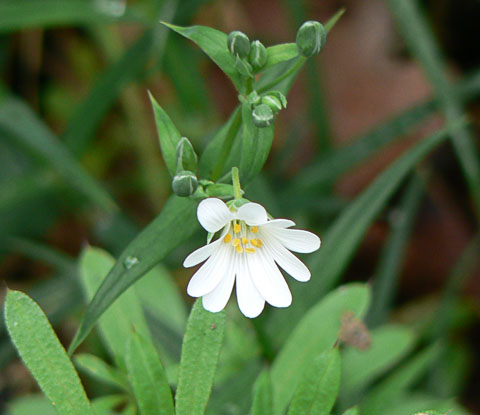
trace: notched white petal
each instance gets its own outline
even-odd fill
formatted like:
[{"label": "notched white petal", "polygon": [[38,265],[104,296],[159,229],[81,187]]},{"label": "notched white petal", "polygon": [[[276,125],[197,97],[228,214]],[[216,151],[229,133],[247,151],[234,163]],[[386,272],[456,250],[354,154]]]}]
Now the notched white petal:
[{"label": "notched white petal", "polygon": [[244,220],[247,224],[251,226],[265,224],[268,220],[268,215],[264,207],[256,203],[250,203],[252,202],[242,205],[235,214],[235,218],[242,220]]},{"label": "notched white petal", "polygon": [[245,255],[241,255],[237,263],[236,280],[236,290],[237,302],[240,310],[247,318],[255,318],[262,312],[265,304],[265,301],[256,288],[252,281],[247,264],[246,265]]},{"label": "notched white petal", "polygon": [[214,242],[206,245],[194,251],[187,256],[182,264],[186,268],[192,267],[204,261],[213,254],[216,249],[218,249],[218,244],[221,243],[221,239]]},{"label": "notched white petal", "polygon": [[217,232],[229,223],[233,216],[232,212],[231,212],[223,201],[217,198],[208,198],[199,203],[197,210],[197,216],[199,221],[203,228],[210,232]]},{"label": "notched white petal", "polygon": [[232,292],[235,279],[235,259],[233,258],[227,269],[223,278],[216,288],[212,291],[202,297],[202,302],[204,307],[207,311],[214,312],[218,312],[224,309],[230,297]]},{"label": "notched white petal", "polygon": [[275,237],[288,249],[295,252],[302,253],[310,253],[315,251],[319,249],[321,244],[320,238],[316,235],[310,232],[304,230],[290,229],[270,229],[269,232]]},{"label": "notched white petal", "polygon": [[278,228],[283,229],[288,228],[295,225],[295,224],[296,223],[291,220],[287,219],[273,219],[262,225],[262,228],[267,228],[265,229],[274,228]]}]

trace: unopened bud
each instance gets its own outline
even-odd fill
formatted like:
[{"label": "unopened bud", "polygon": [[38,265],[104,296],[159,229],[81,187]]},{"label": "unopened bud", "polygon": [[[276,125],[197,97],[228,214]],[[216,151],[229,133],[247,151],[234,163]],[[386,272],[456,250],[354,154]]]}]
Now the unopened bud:
[{"label": "unopened bud", "polygon": [[260,41],[256,40],[251,43],[249,55],[249,61],[253,68],[257,70],[261,69],[265,64],[267,60],[268,53],[266,48]]},{"label": "unopened bud", "polygon": [[237,70],[243,77],[248,78],[252,78],[254,77],[253,70],[252,66],[245,60],[237,56],[236,59],[235,63],[235,67]]},{"label": "unopened bud", "polygon": [[316,21],[307,21],[300,27],[297,33],[296,42],[298,48],[301,54],[306,57],[310,57],[320,52],[324,46],[326,41],[326,31],[323,25]]},{"label": "unopened bud", "polygon": [[268,126],[272,123],[274,118],[274,114],[272,110],[268,105],[264,104],[260,104],[253,109],[252,115],[253,122],[257,128],[263,128]]},{"label": "unopened bud", "polygon": [[282,92],[278,91],[271,91],[267,94],[270,96],[272,96],[278,99],[281,103],[283,108],[286,108],[287,106],[287,100],[285,96]]},{"label": "unopened bud", "polygon": [[197,168],[198,158],[190,141],[186,137],[182,137],[179,141],[176,148],[177,165],[177,169],[183,170],[196,171]]},{"label": "unopened bud", "polygon": [[248,56],[250,49],[250,41],[248,37],[243,33],[239,31],[232,31],[228,36],[227,41],[227,45],[229,50],[234,56],[238,56],[241,58],[245,58]]},{"label": "unopened bud", "polygon": [[197,178],[193,172],[184,170],[177,173],[174,177],[172,181],[172,189],[174,193],[178,196],[183,197],[191,196],[196,190],[198,186]]},{"label": "unopened bud", "polygon": [[262,97],[261,102],[261,103],[266,105],[270,107],[274,114],[275,114],[282,109],[282,104],[279,99],[271,95],[269,95]]}]

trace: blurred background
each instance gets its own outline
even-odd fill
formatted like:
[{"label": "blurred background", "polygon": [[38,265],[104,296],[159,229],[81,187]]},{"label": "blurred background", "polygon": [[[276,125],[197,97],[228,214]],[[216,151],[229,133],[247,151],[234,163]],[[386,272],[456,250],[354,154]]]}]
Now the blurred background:
[{"label": "blurred background", "polygon": [[[147,91],[151,92],[183,134],[191,140],[198,153],[239,102],[229,79],[193,44],[158,24],[159,19],[182,25],[202,24],[224,31],[240,30],[268,45],[294,41],[297,29],[304,20],[326,21],[342,6],[347,12],[329,34],[324,52],[307,63],[288,97],[288,107],[276,119],[274,146],[263,175],[247,190],[247,198],[265,203],[273,216],[291,217],[322,235],[341,210],[405,150],[443,124],[445,118],[435,100],[438,85],[405,42],[396,25],[398,17],[385,0],[268,0],[260,1],[208,0],[104,0],[63,2],[56,0],[4,0],[0,7],[0,278],[10,287],[28,292],[46,311],[65,344],[71,340],[83,308],[83,298],[73,276],[76,258],[86,244],[98,245],[117,255],[160,211],[171,191],[169,176],[162,160]],[[412,325],[437,311],[442,297],[453,303],[448,334],[452,339],[452,383],[462,402],[473,412],[480,412],[480,270],[478,262],[478,217],[451,144],[443,144],[418,171],[423,190],[413,195],[405,218],[404,186],[372,225],[347,270],[344,281],[372,281],[380,272],[392,272],[392,308],[386,318]],[[469,113],[472,132],[477,148],[480,86],[478,30],[480,7],[479,0],[434,0],[418,2],[434,41],[455,95]],[[35,382],[17,359],[2,325],[0,329],[0,405],[36,390]],[[165,260],[183,293],[191,273],[180,268],[184,254],[201,244],[204,235],[199,235]],[[370,145],[352,146],[368,135]]]}]

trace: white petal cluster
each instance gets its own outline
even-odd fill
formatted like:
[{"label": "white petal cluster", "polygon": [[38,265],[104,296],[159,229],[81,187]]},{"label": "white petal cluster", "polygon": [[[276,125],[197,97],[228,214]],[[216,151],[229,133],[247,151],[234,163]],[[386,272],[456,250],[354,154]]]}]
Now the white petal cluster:
[{"label": "white petal cluster", "polygon": [[244,315],[251,318],[257,317],[262,311],[266,302],[276,307],[288,307],[292,301],[291,292],[278,266],[300,282],[309,281],[311,274],[308,269],[291,251],[302,253],[310,253],[319,249],[321,240],[311,232],[289,228],[295,225],[293,221],[285,219],[269,219],[264,207],[256,203],[246,203],[235,211],[230,210],[222,200],[215,198],[207,198],[199,204],[197,212],[198,219],[203,228],[212,233],[220,232],[220,238],[192,252],[184,261],[184,267],[191,267],[206,261],[191,278],[186,291],[191,297],[202,297],[203,305],[206,310],[213,312],[221,311],[226,306],[235,283],[238,306]]}]

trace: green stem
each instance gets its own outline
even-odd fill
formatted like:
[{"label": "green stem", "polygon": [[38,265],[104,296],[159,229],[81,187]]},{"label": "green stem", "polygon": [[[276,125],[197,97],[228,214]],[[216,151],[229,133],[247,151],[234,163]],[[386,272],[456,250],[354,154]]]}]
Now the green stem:
[{"label": "green stem", "polygon": [[234,189],[234,195],[235,199],[241,199],[242,197],[242,193],[239,176],[239,172],[237,167],[233,167],[232,170],[232,182]]},{"label": "green stem", "polygon": [[296,61],[294,65],[293,64],[291,68],[276,79],[264,86],[258,90],[258,93],[262,93],[267,91],[274,87],[297,71],[305,62],[308,59],[302,56],[299,56]]}]

